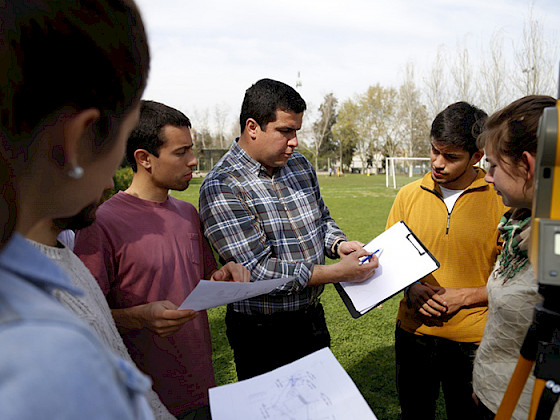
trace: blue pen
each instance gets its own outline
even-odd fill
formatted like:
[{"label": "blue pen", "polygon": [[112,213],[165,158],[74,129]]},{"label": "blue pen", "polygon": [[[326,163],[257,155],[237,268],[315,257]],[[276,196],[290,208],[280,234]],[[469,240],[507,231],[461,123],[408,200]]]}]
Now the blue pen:
[{"label": "blue pen", "polygon": [[360,264],[363,264],[371,259],[373,255],[374,255],[381,251],[381,249],[378,249],[369,255],[365,257],[361,260]]}]

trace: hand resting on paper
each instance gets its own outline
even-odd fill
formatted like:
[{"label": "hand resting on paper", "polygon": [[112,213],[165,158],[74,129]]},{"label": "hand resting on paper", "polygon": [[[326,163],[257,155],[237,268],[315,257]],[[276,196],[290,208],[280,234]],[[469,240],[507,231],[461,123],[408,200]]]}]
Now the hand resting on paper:
[{"label": "hand resting on paper", "polygon": [[248,269],[241,264],[236,263],[232,262],[229,262],[219,269],[213,272],[210,278],[211,281],[223,281],[246,282],[250,282],[250,273]]},{"label": "hand resting on paper", "polygon": [[167,301],[158,301],[123,309],[113,309],[112,312],[117,327],[121,330],[130,330],[146,328],[158,335],[165,337],[170,336],[182,328],[185,323],[192,320],[198,316],[198,312],[190,310],[177,310],[178,306],[171,302]]},{"label": "hand resting on paper", "polygon": [[324,285],[329,283],[348,282],[361,282],[373,276],[378,265],[378,260],[375,255],[370,259],[368,264],[361,264],[361,258],[371,255],[364,248],[360,248],[348,254],[337,263],[329,265],[314,265],[312,276],[308,282],[308,286]]},{"label": "hand resting on paper", "polygon": [[360,248],[351,253],[348,254],[337,263],[331,266],[334,267],[338,270],[338,277],[340,282],[352,282],[359,283],[371,277],[374,273],[379,264],[377,256],[373,255],[367,264],[362,264],[360,259],[371,254],[363,248],[361,246]]},{"label": "hand resting on paper", "polygon": [[338,253],[341,258],[343,258],[350,254],[363,248],[364,244],[362,242],[356,241],[342,241],[344,242],[340,242],[338,249]]}]

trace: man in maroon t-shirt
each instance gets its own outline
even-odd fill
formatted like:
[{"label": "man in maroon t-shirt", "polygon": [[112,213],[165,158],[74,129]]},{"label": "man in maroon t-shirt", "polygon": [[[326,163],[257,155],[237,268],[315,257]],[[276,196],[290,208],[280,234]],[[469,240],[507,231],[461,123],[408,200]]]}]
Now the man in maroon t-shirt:
[{"label": "man in maroon t-shirt", "polygon": [[208,321],[206,311],[177,310],[178,306],[202,278],[223,281],[249,281],[249,272],[239,264],[229,263],[218,270],[210,247],[201,232],[198,214],[193,204],[168,196],[169,190],[186,190],[198,160],[192,150],[193,145],[188,118],[180,112],[157,102],[142,101],[139,125],[130,136],[127,146],[127,158],[134,172],[133,181],[128,189],[115,195],[98,209],[96,223],[79,232],[76,238],[75,251],[97,280],[107,299],[117,326],[136,364],[153,379],[155,390],[172,414],[180,418],[190,418],[195,414],[209,417],[208,400],[208,388],[215,386]]}]

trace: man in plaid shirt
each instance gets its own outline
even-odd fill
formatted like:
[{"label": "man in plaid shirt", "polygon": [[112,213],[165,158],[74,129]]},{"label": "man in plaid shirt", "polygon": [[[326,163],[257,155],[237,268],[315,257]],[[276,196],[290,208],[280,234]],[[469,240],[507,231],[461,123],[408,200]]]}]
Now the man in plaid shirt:
[{"label": "man in plaid shirt", "polygon": [[[205,234],[223,261],[234,261],[247,267],[251,273],[251,281],[263,281],[284,277],[294,277],[291,281],[271,293],[229,305],[226,314],[227,335],[235,357],[238,379],[244,379],[266,372],[330,345],[330,338],[319,297],[326,283],[363,281],[373,275],[378,262],[375,256],[366,264],[361,264],[360,259],[368,254],[360,241],[349,241],[331,217],[321,195],[315,171],[307,159],[295,151],[298,144],[297,132],[301,127],[306,103],[292,87],[277,81],[263,78],[246,91],[240,115],[241,136],[234,141],[230,149],[206,177],[200,191],[200,214]],[[342,258],[338,263],[325,266],[325,255],[331,258]]]}]

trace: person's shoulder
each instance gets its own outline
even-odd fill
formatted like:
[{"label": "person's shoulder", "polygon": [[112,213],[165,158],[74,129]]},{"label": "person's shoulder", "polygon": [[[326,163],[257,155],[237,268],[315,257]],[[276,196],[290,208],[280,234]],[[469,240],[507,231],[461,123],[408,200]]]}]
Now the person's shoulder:
[{"label": "person's shoulder", "polygon": [[209,192],[209,191],[214,192],[221,190],[225,186],[234,186],[239,184],[248,177],[248,172],[241,167],[222,161],[222,164],[217,165],[205,176],[200,189],[200,195],[203,196]]},{"label": "person's shoulder", "polygon": [[406,197],[423,192],[424,191],[422,187],[422,186],[425,181],[425,177],[424,177],[417,180],[411,182],[407,184],[400,188],[397,194],[398,199],[406,196]]},{"label": "person's shoulder", "polygon": [[287,163],[288,166],[296,166],[304,167],[308,170],[315,171],[311,162],[302,154],[296,151],[295,151]]},{"label": "person's shoulder", "polygon": [[117,213],[115,210],[120,208],[124,205],[123,194],[125,193],[117,192],[112,196],[101,204],[97,209],[95,215],[96,213],[96,220],[108,218]]},{"label": "person's shoulder", "polygon": [[176,198],[172,196],[168,196],[168,204],[177,208],[184,212],[195,213],[193,214],[198,214],[196,207],[191,203],[187,201]]},{"label": "person's shoulder", "polygon": [[301,153],[295,150],[290,160],[305,162],[307,164],[311,165],[310,161]]},{"label": "person's shoulder", "polygon": [[[30,418],[35,412],[38,418],[69,418],[73,415],[79,416],[82,409],[83,418],[91,418],[91,408],[92,400],[107,397],[109,392],[114,393],[120,389],[116,385],[114,367],[108,354],[90,333],[80,326],[72,322],[65,323],[59,320],[37,319],[9,325],[3,324],[0,328],[0,339],[2,344],[0,351],[0,377],[10,380],[0,381],[0,418]],[[123,415],[127,415],[126,401],[123,394],[113,396],[107,407],[99,409],[98,415],[119,412]],[[1,401],[11,395],[10,401]],[[9,417],[12,411],[17,417]]]},{"label": "person's shoulder", "polygon": [[234,170],[234,166],[238,163],[238,157],[237,159],[233,150],[233,145],[220,159],[208,173],[205,178],[205,180],[209,178],[211,179],[217,177],[221,176],[222,174],[226,174]]}]

